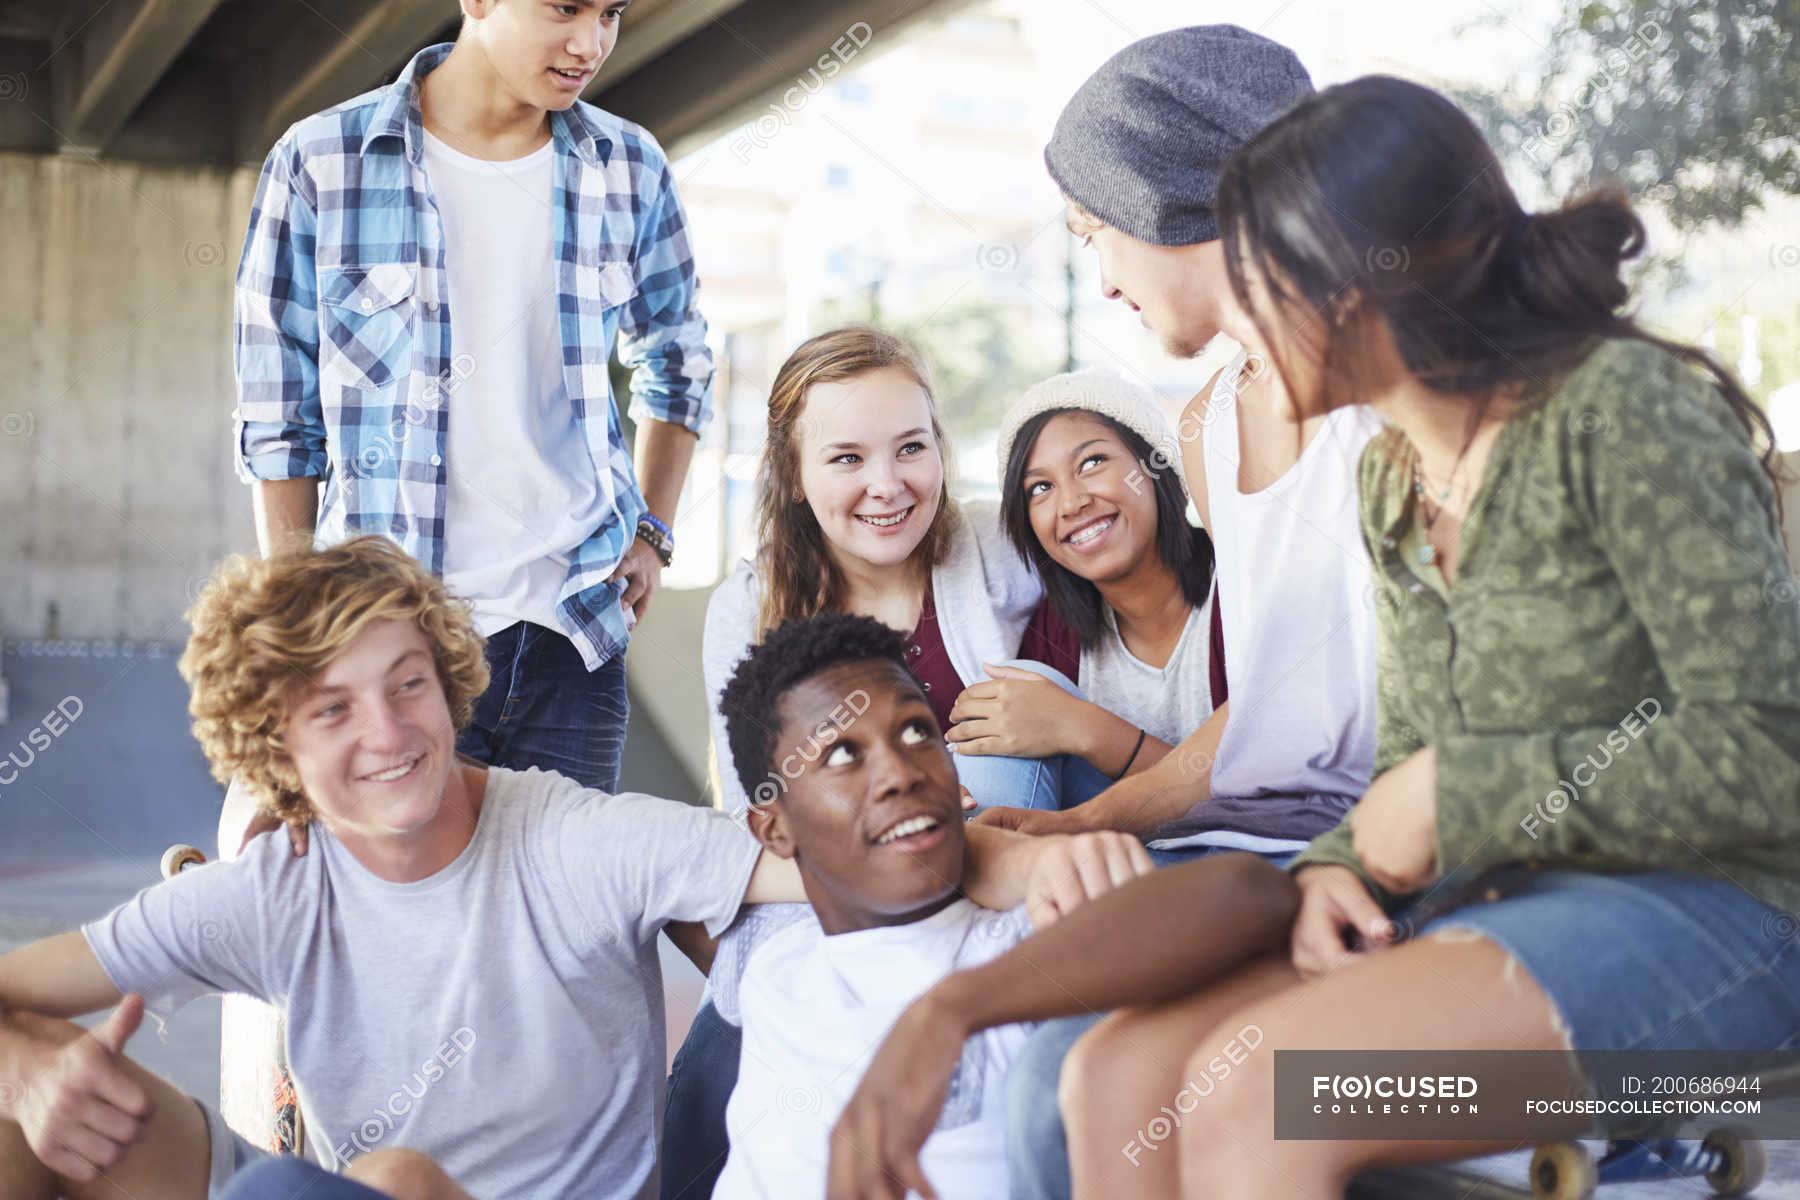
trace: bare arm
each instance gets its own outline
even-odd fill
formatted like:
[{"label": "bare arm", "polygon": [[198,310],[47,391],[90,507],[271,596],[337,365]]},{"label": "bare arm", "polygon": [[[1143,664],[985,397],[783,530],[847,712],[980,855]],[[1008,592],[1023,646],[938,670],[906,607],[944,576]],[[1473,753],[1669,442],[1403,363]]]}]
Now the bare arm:
[{"label": "bare arm", "polygon": [[1071,817],[1072,831],[1109,829],[1146,836],[1211,797],[1211,770],[1228,719],[1229,700],[1214,711],[1200,727],[1146,769],[1127,776],[1092,799],[1066,811]]},{"label": "bare arm", "polygon": [[804,903],[808,901],[797,865],[793,860],[783,858],[764,849],[754,867],[742,903],[747,904],[780,903]]},{"label": "bare arm", "polygon": [[[1003,1024],[1164,1002],[1183,997],[1248,959],[1284,949],[1298,905],[1298,893],[1286,873],[1251,854],[1230,854],[1156,871],[1085,907],[983,966],[948,976],[921,1000],[953,1016],[966,1035]],[[1204,935],[1196,935],[1195,914],[1205,913]]]},{"label": "bare arm", "polygon": [[1228,719],[1229,701],[1215,710],[1199,728],[1145,769],[1130,774],[1090,800],[1067,809],[1053,812],[1014,808],[990,808],[977,821],[1030,834],[1079,833],[1107,830],[1144,837],[1211,797],[1211,768]]},{"label": "bare arm", "polygon": [[654,419],[644,419],[636,426],[634,462],[640,489],[649,512],[673,527],[680,495],[699,437],[682,425]]},{"label": "bare arm", "polygon": [[[85,1015],[118,1003],[122,998],[79,931],[71,931],[25,945],[0,957],[0,1081],[36,1078],[53,1048],[24,1028],[19,1016],[70,1018]],[[18,1120],[13,1100],[21,1098],[0,1086],[0,1119]]]},{"label": "bare arm", "polygon": [[[1100,706],[1089,703],[1089,707],[1094,710],[1089,719],[1075,729],[1076,754],[1120,779],[1139,775],[1169,754],[1173,747],[1146,732],[1139,740],[1140,727]],[[1123,765],[1123,771],[1112,765]]]},{"label": "bare arm", "polygon": [[[967,892],[983,906],[996,909],[1012,908],[1025,900],[1031,874],[1044,850],[1053,843],[1002,830],[969,827],[963,884]],[[764,850],[756,863],[744,897],[744,904],[808,902],[797,863]]]},{"label": "bare arm", "polygon": [[1183,469],[1190,496],[1204,528],[1211,532],[1212,526],[1207,495],[1207,482],[1203,450],[1206,423],[1213,415],[1210,400],[1222,371],[1214,374],[1186,406],[1179,423],[1179,438]]},{"label": "bare arm", "polygon": [[[649,512],[672,527],[679,495],[699,437],[681,425],[650,418],[640,420],[636,431],[635,466],[639,486]],[[662,564],[650,546],[630,532],[623,557],[610,579],[625,581],[621,602],[634,613],[634,621],[642,619],[656,590],[660,587]]]},{"label": "bare arm", "polygon": [[0,1016],[17,1010],[61,1018],[79,1017],[115,1005],[122,997],[101,966],[83,934],[78,929],[30,943],[0,957]]},{"label": "bare arm", "polygon": [[[1040,929],[1087,902],[1153,869],[1145,850],[1137,840],[1103,832],[1074,837],[1036,837],[984,826],[967,826],[968,843],[961,889],[967,897],[986,909],[1005,910],[1024,903],[1035,925]],[[754,867],[743,902],[747,904],[808,901],[796,863],[765,850]]]},{"label": "bare arm", "polygon": [[259,549],[265,558],[288,546],[309,546],[316,527],[319,480],[313,476],[276,480],[258,480],[252,485],[253,511]]},{"label": "bare arm", "polygon": [[[142,996],[120,996],[80,932],[74,931],[26,945],[0,958],[0,1119],[18,1124],[31,1153],[49,1170],[76,1181],[94,1181],[145,1137],[155,1106],[143,1075],[124,1058],[125,1043],[138,1028],[145,1010]],[[88,1032],[53,1018],[80,1016],[116,1003],[111,1015]]]},{"label": "bare arm", "polygon": [[1028,668],[983,663],[988,677],[963,689],[951,710],[946,738],[959,754],[1043,758],[1054,754],[1073,753],[1115,778],[1140,772],[1166,755],[1172,747],[1142,732],[1138,726],[1103,707],[1075,695]]},{"label": "bare arm", "polygon": [[984,965],[947,976],[908,1008],[888,1035],[833,1130],[829,1194],[834,1197],[894,1196],[925,1181],[916,1156],[938,1119],[952,1073],[967,1036],[996,1025],[1162,1002],[1189,995],[1251,961],[1283,950],[1299,902],[1293,882],[1277,868],[1248,854],[1217,856],[1154,872],[1089,905]]}]

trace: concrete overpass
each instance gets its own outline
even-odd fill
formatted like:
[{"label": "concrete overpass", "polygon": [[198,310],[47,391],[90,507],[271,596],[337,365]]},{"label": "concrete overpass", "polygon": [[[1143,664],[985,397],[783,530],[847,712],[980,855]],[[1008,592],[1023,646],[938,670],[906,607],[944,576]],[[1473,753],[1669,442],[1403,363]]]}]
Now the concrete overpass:
[{"label": "concrete overpass", "polygon": [[[390,79],[418,48],[454,38],[460,18],[455,0],[13,0],[0,11],[0,102],[0,150],[67,152],[112,159],[229,166],[256,162],[293,121]],[[792,84],[854,22],[884,34],[955,0],[875,0],[850,6],[838,0],[633,0],[618,46],[583,98],[649,127],[673,153],[731,125],[736,114]]]},{"label": "concrete overpass", "polygon": [[[456,35],[456,0],[12,0],[0,8],[0,250],[9,298],[0,316],[0,644],[0,757],[25,739],[58,704],[75,695],[81,715],[12,780],[0,779],[0,859],[137,855],[208,833],[220,798],[190,737],[174,661],[186,632],[181,616],[199,583],[223,554],[254,548],[247,489],[232,476],[230,439],[232,278],[262,155],[292,121],[391,79],[418,48]],[[883,34],[958,0],[633,0],[618,46],[585,97],[649,127],[675,155],[734,125],[789,87],[858,21]],[[704,696],[696,660],[706,593],[666,590],[633,644],[626,786],[693,800],[702,798],[707,770]]]}]

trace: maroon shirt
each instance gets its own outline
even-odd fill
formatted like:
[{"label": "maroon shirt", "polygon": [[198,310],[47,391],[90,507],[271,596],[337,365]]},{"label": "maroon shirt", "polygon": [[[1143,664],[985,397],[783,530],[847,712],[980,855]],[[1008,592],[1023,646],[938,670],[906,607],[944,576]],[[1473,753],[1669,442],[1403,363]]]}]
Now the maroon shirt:
[{"label": "maroon shirt", "polygon": [[933,586],[927,583],[918,624],[910,636],[906,652],[908,666],[922,684],[942,730],[950,728],[950,712],[964,685],[950,660],[939,628]]}]

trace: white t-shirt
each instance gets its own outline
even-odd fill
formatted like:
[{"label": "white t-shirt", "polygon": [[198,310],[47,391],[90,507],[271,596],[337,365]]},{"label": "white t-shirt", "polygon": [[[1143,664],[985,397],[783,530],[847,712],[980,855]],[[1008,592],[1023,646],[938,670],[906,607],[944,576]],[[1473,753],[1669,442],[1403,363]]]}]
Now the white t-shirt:
[{"label": "white t-shirt", "polygon": [[448,414],[444,579],[452,592],[472,601],[477,629],[486,636],[521,620],[560,630],[554,609],[572,551],[590,536],[606,515],[597,471],[563,383],[563,351],[553,249],[553,141],[523,158],[500,163],[470,158],[426,131],[422,156],[442,225],[453,373],[444,391]]},{"label": "white t-shirt", "polygon": [[335,1166],[377,1147],[408,1147],[430,1154],[477,1200],[537,1196],[655,1197],[664,1088],[665,1026],[656,937],[667,921],[701,921],[716,936],[737,912],[761,848],[741,826],[713,810],[637,794],[607,795],[550,772],[490,768],[475,836],[455,861],[425,880],[402,884],[376,878],[316,821],[308,855],[295,858],[283,833],[258,837],[235,862],[208,864],[150,888],[83,930],[102,967],[121,992],[141,992],[159,1017],[206,993],[246,992],[285,1012],[288,1056],[314,1157]]},{"label": "white t-shirt", "polygon": [[[825,1195],[831,1130],[889,1030],[910,1003],[952,971],[979,965],[1009,950],[1033,930],[1022,908],[1000,914],[961,899],[923,920],[826,937],[814,917],[783,928],[763,941],[750,956],[742,982],[743,1043],[738,1080],[725,1111],[731,1149],[713,1200],[804,1200]],[[921,1151],[920,1165],[942,1200],[989,1200],[1007,1195],[1005,1083],[1008,1069],[1033,1027],[1021,1024],[997,1027],[967,1039],[937,1125]]]}]

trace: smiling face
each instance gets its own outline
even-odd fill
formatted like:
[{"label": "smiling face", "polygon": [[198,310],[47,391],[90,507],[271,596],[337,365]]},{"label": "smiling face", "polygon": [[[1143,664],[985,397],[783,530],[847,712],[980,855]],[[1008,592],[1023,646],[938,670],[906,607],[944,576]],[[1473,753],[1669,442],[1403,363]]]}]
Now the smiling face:
[{"label": "smiling face", "polygon": [[1144,242],[1105,224],[1072,202],[1067,202],[1067,227],[1099,256],[1101,293],[1109,300],[1119,300],[1140,316],[1140,323],[1157,335],[1167,353],[1180,359],[1198,355],[1219,331],[1218,296],[1229,287],[1218,240],[1186,246],[1162,246]]},{"label": "smiling face", "polygon": [[1158,514],[1154,485],[1114,429],[1098,416],[1087,412],[1066,412],[1051,417],[1042,427],[1030,449],[1022,481],[1028,518],[1037,540],[1054,561],[1072,573],[1099,585],[1124,579],[1157,551]]},{"label": "smiling face", "polygon": [[543,110],[565,110],[571,107],[616,44],[622,15],[630,0],[464,0],[465,37],[481,49],[488,64],[521,105]]},{"label": "smiling face", "polygon": [[314,813],[348,848],[432,837],[454,761],[454,727],[427,639],[416,623],[393,619],[374,622],[289,699],[282,739]]},{"label": "smiling face", "polygon": [[798,424],[799,486],[825,538],[828,551],[838,563],[887,568],[906,561],[918,547],[938,513],[944,482],[942,453],[934,435],[930,399],[910,373],[895,367],[883,367],[843,381],[814,384],[808,391]]},{"label": "smiling face", "polygon": [[931,709],[917,683],[897,662],[869,659],[828,668],[788,689],[775,708],[779,726],[774,763],[788,783],[775,802],[751,809],[751,829],[775,855],[796,859],[809,898],[826,932],[832,934],[922,919],[953,900],[964,869],[964,829],[955,767]]}]

